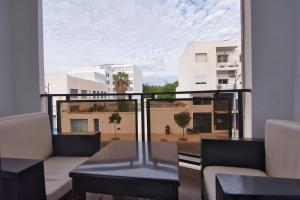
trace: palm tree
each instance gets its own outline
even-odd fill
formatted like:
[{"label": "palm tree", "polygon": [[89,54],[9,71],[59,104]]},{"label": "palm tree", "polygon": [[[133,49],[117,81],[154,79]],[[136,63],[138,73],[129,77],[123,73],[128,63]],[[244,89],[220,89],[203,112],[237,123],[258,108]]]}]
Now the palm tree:
[{"label": "palm tree", "polygon": [[128,79],[128,74],[123,72],[118,72],[118,74],[113,75],[114,85],[115,91],[118,93],[125,93],[127,90],[129,86],[130,82],[129,77]]}]

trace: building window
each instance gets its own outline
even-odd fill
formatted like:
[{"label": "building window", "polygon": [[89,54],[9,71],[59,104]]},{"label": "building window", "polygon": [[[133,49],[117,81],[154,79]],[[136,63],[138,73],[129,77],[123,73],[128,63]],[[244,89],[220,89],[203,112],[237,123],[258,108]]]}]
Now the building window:
[{"label": "building window", "polygon": [[197,86],[199,84],[207,84],[207,82],[196,82]]},{"label": "building window", "polygon": [[228,84],[228,79],[218,79],[218,84]]},{"label": "building window", "polygon": [[[81,90],[81,94],[87,94],[87,90]],[[86,98],[86,96],[82,96],[82,99]]]},{"label": "building window", "polygon": [[198,62],[207,62],[207,53],[196,53],[195,56],[195,60],[196,64]]},{"label": "building window", "polygon": [[106,84],[110,85],[108,84],[110,83],[109,80],[106,80]]},{"label": "building window", "polygon": [[88,130],[88,119],[71,119],[71,131],[74,132],[87,132]]},{"label": "building window", "polygon": [[100,131],[100,126],[99,119],[94,119],[94,131],[96,132]]},{"label": "building window", "polygon": [[224,63],[228,62],[228,55],[224,54],[225,55],[218,55],[217,58],[218,63]]},{"label": "building window", "polygon": [[106,77],[109,77],[109,73],[106,73]]},{"label": "building window", "polygon": [[[97,91],[97,94],[100,94],[100,92],[99,91]],[[100,96],[98,95],[97,98],[100,98]],[[101,97],[102,98],[102,97]]]},{"label": "building window", "polygon": [[[93,91],[93,95],[94,94],[96,94],[96,91]],[[93,98],[96,98],[96,96],[94,95]]]},{"label": "building window", "polygon": [[78,89],[70,89],[70,94],[78,94]]},{"label": "building window", "polygon": [[[70,89],[70,94],[78,94],[78,89]],[[76,99],[78,97],[76,96],[71,96],[71,98]]]}]

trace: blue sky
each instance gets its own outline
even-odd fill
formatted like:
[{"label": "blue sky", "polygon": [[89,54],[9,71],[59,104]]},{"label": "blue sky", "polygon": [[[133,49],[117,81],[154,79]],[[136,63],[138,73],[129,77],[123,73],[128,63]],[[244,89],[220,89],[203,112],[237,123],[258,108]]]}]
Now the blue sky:
[{"label": "blue sky", "polygon": [[186,45],[192,41],[202,41],[207,40],[211,41],[220,40],[240,39],[240,0],[44,0],[43,10],[44,14],[44,44],[45,74],[61,74],[84,67],[91,67],[99,64],[114,63],[132,63],[138,66],[143,70],[144,82],[159,84],[164,82],[177,80],[178,59]]}]

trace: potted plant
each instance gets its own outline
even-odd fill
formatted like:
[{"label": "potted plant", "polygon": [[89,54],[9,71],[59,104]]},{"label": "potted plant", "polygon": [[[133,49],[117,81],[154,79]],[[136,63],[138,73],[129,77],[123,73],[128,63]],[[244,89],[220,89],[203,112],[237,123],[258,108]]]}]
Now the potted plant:
[{"label": "potted plant", "polygon": [[188,140],[184,137],[185,129],[188,125],[191,119],[189,112],[182,112],[174,115],[174,119],[177,125],[183,129],[183,133],[182,138],[179,138],[179,140]]},{"label": "potted plant", "polygon": [[109,124],[113,124],[114,126],[114,138],[111,139],[113,140],[117,140],[120,138],[116,137],[116,133],[117,127],[116,129],[117,124],[120,124],[122,119],[122,118],[119,114],[118,112],[115,112],[110,115],[112,116],[109,116]]}]

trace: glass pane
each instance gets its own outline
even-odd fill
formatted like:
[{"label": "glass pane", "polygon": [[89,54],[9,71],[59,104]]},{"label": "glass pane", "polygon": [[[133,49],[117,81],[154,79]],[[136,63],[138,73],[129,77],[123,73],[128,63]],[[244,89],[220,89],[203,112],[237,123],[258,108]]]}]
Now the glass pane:
[{"label": "glass pane", "polygon": [[88,132],[101,131],[101,141],[106,144],[113,140],[135,140],[137,131],[136,128],[136,120],[137,116],[136,109],[136,100],[95,100],[91,101],[87,100],[86,101],[80,100],[82,101],[63,101],[59,102],[60,108],[60,115],[58,119],[60,122],[60,127],[58,127],[59,132],[63,134],[67,134],[71,132]]},{"label": "glass pane", "polygon": [[[149,104],[150,108],[148,110],[150,118],[148,128],[149,128],[148,132],[152,141],[167,141],[177,142],[179,153],[196,156],[201,156],[201,140],[207,138],[228,138],[229,134],[230,123],[229,106],[229,99],[218,99],[198,98],[197,102],[192,99],[166,100],[150,100]],[[221,110],[217,105],[222,104]]]}]

